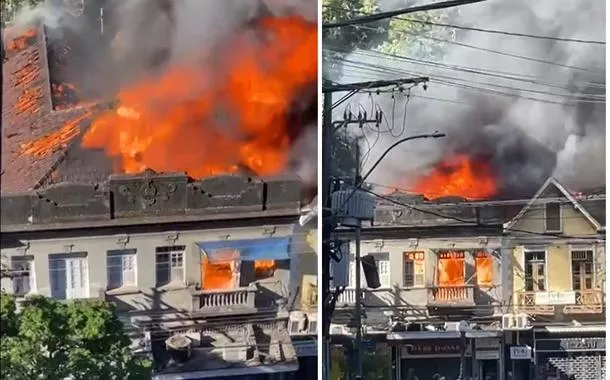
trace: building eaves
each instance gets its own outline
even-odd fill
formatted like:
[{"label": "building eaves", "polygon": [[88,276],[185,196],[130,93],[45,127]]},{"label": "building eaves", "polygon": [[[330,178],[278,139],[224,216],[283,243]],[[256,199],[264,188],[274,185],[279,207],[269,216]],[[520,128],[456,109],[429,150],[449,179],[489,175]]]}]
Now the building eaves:
[{"label": "building eaves", "polygon": [[550,177],[540,188],[528,203],[516,216],[504,225],[505,230],[510,230],[528,211],[541,197],[545,190],[552,185],[556,187],[566,199],[568,199],[577,210],[599,231],[602,227],[599,221],[595,219],[569,191],[558,181],[554,177]]},{"label": "building eaves", "polygon": [[211,177],[200,180],[194,180],[181,173],[164,174],[148,171],[137,175],[111,175],[106,182],[96,184],[62,183],[39,190],[8,195],[3,194],[1,198],[2,232],[24,232],[142,225],[164,223],[182,223],[276,217],[294,217],[295,224],[300,215],[303,183],[297,178],[268,178],[264,180],[247,177],[230,175]]}]

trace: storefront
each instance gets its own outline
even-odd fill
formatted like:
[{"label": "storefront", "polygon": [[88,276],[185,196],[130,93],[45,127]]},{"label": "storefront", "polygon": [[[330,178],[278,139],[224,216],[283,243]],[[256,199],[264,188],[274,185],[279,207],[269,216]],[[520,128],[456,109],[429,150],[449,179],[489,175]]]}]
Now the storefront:
[{"label": "storefront", "polygon": [[534,336],[535,358],[536,373],[534,377],[538,380],[567,378],[571,377],[576,380],[605,379],[605,373],[606,348],[605,341],[605,328],[601,326],[597,327],[588,326],[584,328],[554,328],[548,327],[541,331],[536,331]]},{"label": "storefront", "polygon": [[500,360],[501,354],[501,344],[500,339],[497,335],[493,337],[483,337],[474,339],[475,343],[475,349],[473,375],[477,378],[482,380],[493,379],[499,379],[501,378],[500,374],[502,373]]},{"label": "storefront", "polygon": [[[464,365],[464,375],[469,377],[473,370],[472,339],[466,338],[460,338],[460,334],[455,331],[445,331],[439,332],[422,331],[418,332],[388,333],[388,342],[394,347],[399,359],[394,365],[395,378],[402,379],[407,378],[411,373],[421,379],[428,379],[437,374],[450,378],[457,378],[460,371],[460,366]],[[464,349],[464,362],[460,363],[462,345]]]}]

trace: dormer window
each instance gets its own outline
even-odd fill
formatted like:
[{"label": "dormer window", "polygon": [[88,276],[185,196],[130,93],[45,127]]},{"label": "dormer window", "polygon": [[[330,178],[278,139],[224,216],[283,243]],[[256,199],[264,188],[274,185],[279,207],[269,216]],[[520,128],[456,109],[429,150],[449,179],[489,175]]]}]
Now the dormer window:
[{"label": "dormer window", "polygon": [[553,202],[551,203],[546,203],[545,208],[545,228],[546,232],[561,232],[561,204],[557,202]]}]

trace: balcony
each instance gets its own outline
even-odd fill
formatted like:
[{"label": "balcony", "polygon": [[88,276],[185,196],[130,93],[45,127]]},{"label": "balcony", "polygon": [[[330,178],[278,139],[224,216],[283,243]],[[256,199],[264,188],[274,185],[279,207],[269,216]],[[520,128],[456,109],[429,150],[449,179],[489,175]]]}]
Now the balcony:
[{"label": "balcony", "polygon": [[553,296],[554,292],[543,292],[526,291],[522,292],[517,292],[516,296],[516,307],[519,312],[521,312],[533,315],[545,315],[550,316],[555,314],[555,306],[558,302],[552,298],[558,298],[558,295]]},{"label": "balcony", "polygon": [[204,316],[208,316],[230,314],[249,314],[256,313],[255,300],[257,289],[254,285],[244,288],[221,290],[205,290],[195,291],[192,296],[192,313]]},{"label": "balcony", "polygon": [[464,308],[473,307],[476,305],[474,297],[474,286],[470,285],[460,285],[458,286],[436,286],[428,288],[428,307],[437,308]]},{"label": "balcony", "polygon": [[590,290],[575,291],[575,305],[565,305],[563,309],[563,314],[599,314],[603,313],[605,301],[605,296],[603,290],[599,289],[588,289]]}]

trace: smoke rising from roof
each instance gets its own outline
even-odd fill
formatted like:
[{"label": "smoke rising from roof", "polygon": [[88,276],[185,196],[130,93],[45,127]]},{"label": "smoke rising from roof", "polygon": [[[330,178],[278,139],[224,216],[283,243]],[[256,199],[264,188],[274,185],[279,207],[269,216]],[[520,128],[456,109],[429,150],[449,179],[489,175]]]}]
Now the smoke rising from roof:
[{"label": "smoke rising from roof", "polygon": [[[388,94],[372,97],[382,107],[391,124],[393,104],[395,100],[394,128],[397,133],[405,126],[403,136],[436,130],[447,133],[447,138],[408,143],[396,148],[369,179],[375,183],[399,186],[411,183],[444,158],[454,153],[483,154],[490,157],[505,193],[532,193],[548,176],[552,175],[574,190],[605,185],[605,45],[527,38],[461,30],[456,30],[456,42],[551,62],[555,65],[496,54],[450,43],[445,45],[444,67],[394,58],[368,52],[354,52],[346,59],[361,63],[354,69],[352,64],[346,66],[341,83],[379,78],[379,74],[362,68],[363,64],[394,68],[385,77],[390,78],[429,75],[431,79],[428,90],[424,92],[421,87],[413,89],[407,107],[406,124],[403,119],[406,97],[398,94],[392,100]],[[492,1],[461,7],[449,24],[556,37],[605,41],[605,2],[584,0]],[[396,137],[382,132],[365,165],[372,165]],[[413,5],[414,1],[384,0],[381,5],[384,10],[395,9]],[[350,109],[359,103],[371,113],[371,96],[358,97]],[[377,138],[377,133],[365,128],[370,144]],[[470,70],[490,73],[486,75],[465,71],[464,66]],[[424,60],[429,58],[410,55],[409,57]],[[516,75],[519,80],[501,78]]]}]

